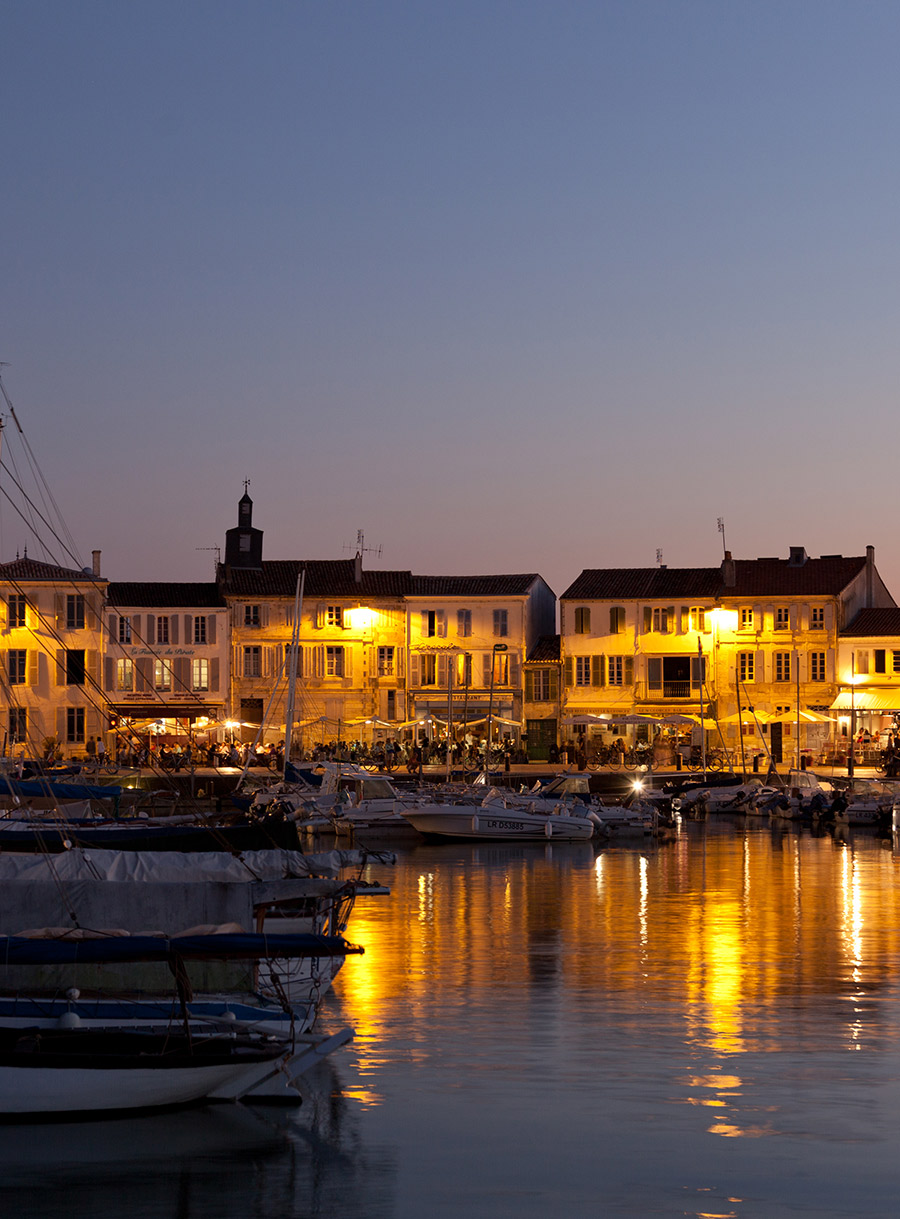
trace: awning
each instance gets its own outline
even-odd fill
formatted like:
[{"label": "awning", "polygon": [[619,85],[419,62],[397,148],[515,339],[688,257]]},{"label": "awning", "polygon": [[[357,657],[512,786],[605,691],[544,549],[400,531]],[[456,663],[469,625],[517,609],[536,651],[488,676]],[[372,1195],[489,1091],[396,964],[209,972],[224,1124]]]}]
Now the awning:
[{"label": "awning", "polygon": [[162,720],[167,719],[195,719],[201,717],[216,719],[224,714],[224,706],[160,704],[109,704],[109,709],[112,713],[132,719]]},{"label": "awning", "polygon": [[885,688],[883,689],[858,689],[853,692],[849,691],[842,691],[831,705],[832,710],[884,712],[885,713],[900,711],[900,689]]}]

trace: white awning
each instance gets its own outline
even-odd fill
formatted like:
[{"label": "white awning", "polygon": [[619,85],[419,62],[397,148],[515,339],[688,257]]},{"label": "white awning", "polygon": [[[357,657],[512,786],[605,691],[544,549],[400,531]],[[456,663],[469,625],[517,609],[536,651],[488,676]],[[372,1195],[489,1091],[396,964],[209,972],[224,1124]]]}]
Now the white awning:
[{"label": "white awning", "polygon": [[896,711],[900,712],[900,688],[889,688],[873,689],[869,688],[852,691],[842,691],[831,705],[831,710],[882,712],[886,713]]}]

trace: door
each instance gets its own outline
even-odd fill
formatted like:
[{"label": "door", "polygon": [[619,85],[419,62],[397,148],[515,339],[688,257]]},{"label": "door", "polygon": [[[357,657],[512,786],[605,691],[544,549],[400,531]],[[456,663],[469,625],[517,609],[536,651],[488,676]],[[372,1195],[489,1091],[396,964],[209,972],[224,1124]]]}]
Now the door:
[{"label": "door", "polygon": [[783,760],[783,723],[779,721],[775,721],[770,724],[770,749],[773,763],[780,764]]},{"label": "door", "polygon": [[555,718],[526,721],[527,745],[527,753],[530,761],[548,761],[550,747],[557,742],[557,722]]}]

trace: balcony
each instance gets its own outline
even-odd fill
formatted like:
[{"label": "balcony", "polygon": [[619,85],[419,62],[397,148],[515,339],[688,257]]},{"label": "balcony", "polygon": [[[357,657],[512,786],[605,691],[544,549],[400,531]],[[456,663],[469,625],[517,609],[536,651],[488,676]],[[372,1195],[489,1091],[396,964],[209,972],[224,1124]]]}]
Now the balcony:
[{"label": "balcony", "polygon": [[647,685],[639,683],[637,689],[637,698],[649,701],[670,700],[697,700],[700,696],[699,687],[693,687],[689,681],[664,681],[660,684]]}]

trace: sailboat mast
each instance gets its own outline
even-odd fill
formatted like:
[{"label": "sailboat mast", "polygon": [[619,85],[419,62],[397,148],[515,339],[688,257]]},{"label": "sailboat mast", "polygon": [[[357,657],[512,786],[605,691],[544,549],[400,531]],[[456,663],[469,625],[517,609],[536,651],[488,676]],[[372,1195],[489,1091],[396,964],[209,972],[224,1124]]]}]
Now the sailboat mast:
[{"label": "sailboat mast", "polygon": [[285,724],[284,777],[286,777],[290,761],[292,740],[295,716],[295,701],[299,646],[300,628],[305,582],[305,567],[298,574],[295,596],[294,617],[289,661],[288,688]]}]

